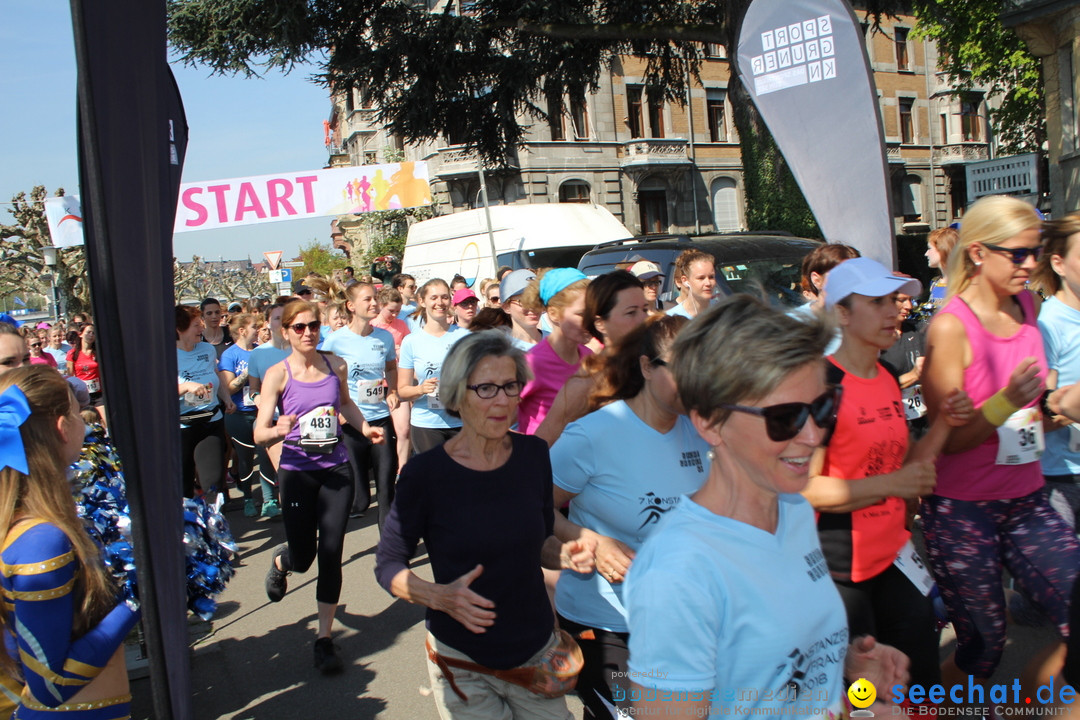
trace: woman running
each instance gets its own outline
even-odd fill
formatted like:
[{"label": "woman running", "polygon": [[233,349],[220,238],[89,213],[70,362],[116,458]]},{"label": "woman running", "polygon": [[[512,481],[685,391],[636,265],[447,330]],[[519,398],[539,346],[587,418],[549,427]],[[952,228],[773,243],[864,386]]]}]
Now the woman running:
[{"label": "woman running", "polygon": [[683,294],[677,305],[666,312],[670,315],[682,316],[692,319],[712,304],[716,288],[715,261],[713,256],[699,250],[686,250],[676,258],[674,276],[676,284]]},{"label": "woman running", "polygon": [[[320,322],[315,304],[295,299],[285,306],[282,318],[291,348],[288,358],[268,369],[265,376],[254,434],[255,441],[266,446],[283,441],[279,478],[287,543],[275,549],[265,583],[267,595],[273,603],[281,600],[287,589],[287,576],[291,571],[305,572],[318,557],[317,601],[318,605],[318,631],[314,649],[314,666],[325,674],[340,672],[344,667],[339,651],[332,641],[332,626],[342,583],[341,564],[344,538],[354,487],[338,425],[338,414],[376,443],[382,440],[381,430],[369,426],[349,395],[345,362],[333,355],[318,352]],[[274,421],[274,409],[279,408],[280,416]]]},{"label": "woman running", "polygon": [[410,435],[414,454],[419,454],[438,446],[458,433],[461,427],[461,421],[447,412],[440,399],[438,384],[443,361],[453,344],[467,335],[450,323],[450,288],[442,279],[431,279],[423,285],[418,294],[420,305],[417,312],[423,321],[422,327],[406,336],[402,343],[398,376],[398,394],[401,400],[412,402]]},{"label": "woman running", "polygon": [[[248,359],[249,386],[252,401],[259,407],[264,372],[270,367],[280,362],[290,354],[291,346],[283,333],[281,321],[285,305],[295,299],[290,296],[278,296],[273,303],[266,306],[264,310],[269,338],[254,349]],[[276,489],[269,499],[264,497],[260,516],[266,518],[274,518],[280,516],[281,512],[277,499],[277,469],[279,462],[281,449],[280,445],[266,446],[257,443],[256,455],[264,488],[268,484]]]},{"label": "woman running", "polygon": [[46,718],[62,713],[69,719],[129,718],[131,701],[123,642],[140,617],[137,600],[121,598],[100,559],[100,548],[92,541],[76,511],[67,477],[68,466],[79,458],[85,432],[77,401],[62,376],[50,368],[24,367],[0,376],[0,429],[4,449],[0,454],[0,532],[4,538],[0,553],[0,585],[4,600],[0,607],[6,650],[0,657],[0,711],[8,718]]},{"label": "woman running", "polygon": [[100,410],[103,404],[103,389],[101,379],[100,368],[95,347],[95,331],[93,325],[84,325],[79,332],[77,341],[67,358],[68,370],[70,374],[86,383],[93,405]]},{"label": "woman running", "polygon": [[[402,341],[411,332],[406,322],[399,317],[403,304],[403,298],[400,291],[392,287],[385,286],[378,291],[377,298],[380,309],[379,315],[372,322],[372,326],[389,331],[394,338],[396,356],[400,358]],[[399,404],[391,413],[397,444],[398,468],[402,468],[410,456],[411,446],[410,427],[411,403],[401,400],[399,395]]]},{"label": "woman running", "polygon": [[202,313],[203,322],[205,326],[202,340],[213,346],[219,360],[225,350],[234,342],[227,325],[222,325],[223,313],[220,302],[213,298],[207,297],[200,304],[199,308]]},{"label": "woman running", "polygon": [[556,396],[567,380],[576,373],[583,360],[593,353],[585,345],[590,339],[584,324],[586,293],[589,281],[583,273],[573,268],[541,269],[536,282],[527,284],[521,299],[522,306],[538,313],[546,310],[553,327],[552,332],[526,353],[533,376],[522,392],[518,410],[518,422],[520,431],[526,434],[534,434],[544,419]]},{"label": "woman running", "polygon": [[990,678],[999,663],[1007,637],[1002,569],[1007,568],[1019,589],[1051,618],[1064,637],[1068,635],[1069,595],[1080,564],[1080,547],[1070,527],[1051,509],[1043,492],[1044,481],[1039,462],[1044,443],[1042,417],[1039,406],[1048,365],[1037,323],[1038,298],[1025,288],[1042,251],[1041,222],[1033,207],[1012,197],[990,196],[976,201],[965,214],[958,244],[950,257],[947,301],[931,322],[922,385],[932,423],[941,401],[953,388],[962,387],[979,409],[969,424],[953,429],[937,466],[938,483],[934,494],[924,498],[921,511],[930,563],[957,636],[957,650],[942,668],[945,683],[965,682],[965,677]]},{"label": "woman running", "polygon": [[[258,514],[251,487],[256,476],[255,463],[255,447],[253,431],[257,408],[251,396],[248,367],[257,325],[261,320],[261,316],[245,313],[238,313],[230,316],[227,326],[235,343],[225,350],[218,363],[223,383],[229,391],[237,412],[225,415],[225,427],[234,449],[237,463],[238,485],[244,499],[244,516],[254,517]],[[260,475],[263,503],[273,502],[273,487]]]},{"label": "woman running", "polygon": [[352,318],[349,325],[331,334],[323,343],[323,349],[346,360],[348,383],[353,399],[370,425],[382,429],[383,443],[374,445],[350,424],[343,427],[343,437],[348,457],[353,470],[355,487],[351,516],[358,517],[365,513],[370,503],[369,471],[374,471],[379,513],[379,527],[381,531],[392,502],[398,466],[395,432],[390,414],[398,405],[397,361],[393,337],[388,331],[373,327],[372,322],[379,312],[374,285],[365,283],[355,283],[348,288],[348,311]]}]

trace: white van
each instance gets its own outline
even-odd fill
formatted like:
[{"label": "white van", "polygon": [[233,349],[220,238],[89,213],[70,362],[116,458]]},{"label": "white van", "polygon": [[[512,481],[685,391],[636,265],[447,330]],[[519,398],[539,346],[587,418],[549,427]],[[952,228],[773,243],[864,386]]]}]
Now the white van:
[{"label": "white van", "polygon": [[576,267],[581,256],[599,243],[631,237],[632,233],[606,209],[598,205],[575,203],[546,203],[542,204],[490,206],[491,224],[496,257],[493,258],[484,208],[442,216],[414,224],[409,229],[401,271],[411,275],[421,284],[432,278],[441,278],[449,282],[456,275],[463,276],[471,287],[486,278],[494,278],[498,267],[506,265],[512,268]]}]

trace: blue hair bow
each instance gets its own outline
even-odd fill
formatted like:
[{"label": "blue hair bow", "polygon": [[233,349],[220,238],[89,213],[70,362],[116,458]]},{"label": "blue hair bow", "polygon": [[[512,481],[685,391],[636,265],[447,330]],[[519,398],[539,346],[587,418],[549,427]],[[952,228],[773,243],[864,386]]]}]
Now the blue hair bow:
[{"label": "blue hair bow", "polygon": [[20,428],[30,415],[31,410],[25,395],[18,387],[13,385],[0,395],[0,470],[6,467],[10,467],[24,474],[29,474],[29,470]]}]

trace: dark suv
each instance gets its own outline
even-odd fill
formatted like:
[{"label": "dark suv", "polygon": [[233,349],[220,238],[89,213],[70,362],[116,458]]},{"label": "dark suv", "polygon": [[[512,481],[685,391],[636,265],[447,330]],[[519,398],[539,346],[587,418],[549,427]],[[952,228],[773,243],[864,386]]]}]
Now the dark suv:
[{"label": "dark suv", "polygon": [[674,264],[679,254],[688,249],[702,250],[715,257],[716,267],[717,293],[721,296],[744,292],[766,297],[771,302],[785,306],[796,306],[805,302],[800,289],[800,269],[803,256],[820,245],[821,241],[805,239],[778,232],[740,232],[710,235],[648,235],[600,244],[581,257],[577,269],[592,277],[618,269],[627,269],[637,261],[644,260],[657,264],[665,275],[660,298],[671,303],[678,295],[674,290]]}]

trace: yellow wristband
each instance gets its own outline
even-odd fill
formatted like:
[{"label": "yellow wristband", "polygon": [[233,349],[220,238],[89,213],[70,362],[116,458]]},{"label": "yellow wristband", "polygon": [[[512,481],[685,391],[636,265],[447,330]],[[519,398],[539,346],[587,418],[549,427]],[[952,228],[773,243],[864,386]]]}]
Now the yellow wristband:
[{"label": "yellow wristband", "polygon": [[996,427],[1000,426],[1013,414],[1021,408],[1014,405],[1006,398],[1004,389],[991,396],[981,407],[980,411],[990,424]]}]

